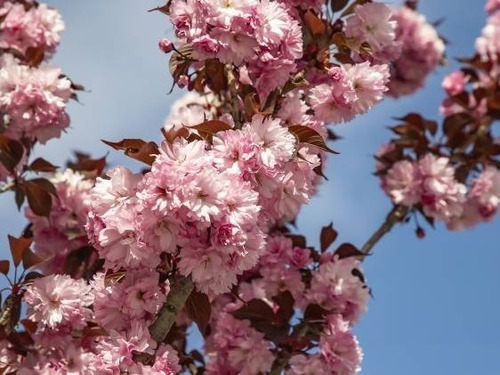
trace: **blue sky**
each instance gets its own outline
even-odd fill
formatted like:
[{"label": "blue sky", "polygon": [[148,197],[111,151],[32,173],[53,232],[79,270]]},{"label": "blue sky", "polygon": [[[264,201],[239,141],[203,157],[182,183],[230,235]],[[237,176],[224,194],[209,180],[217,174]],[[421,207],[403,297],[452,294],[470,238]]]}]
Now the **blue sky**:
[{"label": "blue sky", "polygon": [[[498,290],[500,283],[500,221],[496,221],[462,233],[447,232],[441,225],[435,230],[428,229],[425,241],[415,238],[413,226],[399,226],[376,246],[374,256],[365,262],[365,272],[374,295],[369,311],[355,330],[365,353],[362,375],[443,375],[498,374],[500,370],[500,306]],[[157,39],[169,34],[171,29],[164,15],[145,11],[160,4],[162,0],[92,0],[78,1],[46,0],[62,12],[67,25],[62,44],[54,61],[74,80],[84,85],[89,91],[80,95],[81,104],[71,103],[72,128],[59,140],[52,141],[38,153],[61,166],[71,149],[89,150],[97,157],[110,151],[98,139],[117,140],[127,137],[139,137],[152,140],[159,139],[159,130],[170,105],[180,92],[167,96],[171,84],[166,57],[157,50]],[[305,208],[298,221],[299,229],[316,244],[320,228],[332,221],[340,232],[342,240],[361,245],[380,224],[390,208],[390,204],[378,187],[378,182],[373,175],[373,153],[390,135],[385,127],[392,124],[390,118],[416,111],[438,119],[437,106],[443,95],[439,85],[443,75],[455,66],[453,57],[472,54],[473,41],[485,23],[483,0],[421,0],[421,10],[431,21],[446,17],[439,30],[453,43],[449,47],[450,66],[441,69],[429,79],[425,89],[415,96],[396,101],[388,100],[360,119],[335,129],[345,138],[334,146],[341,154],[330,158],[326,173],[330,180],[323,185],[317,197]],[[24,224],[23,217],[16,211],[12,196],[4,194],[0,199],[0,234],[7,245],[6,234],[19,234]],[[117,152],[109,152],[111,163],[133,165]]]}]

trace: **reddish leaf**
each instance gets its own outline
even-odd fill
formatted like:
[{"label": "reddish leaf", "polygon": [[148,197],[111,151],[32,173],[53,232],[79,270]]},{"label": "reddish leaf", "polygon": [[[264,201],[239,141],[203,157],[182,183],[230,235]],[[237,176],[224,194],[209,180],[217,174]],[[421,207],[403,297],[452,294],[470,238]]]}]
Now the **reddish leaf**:
[{"label": "reddish leaf", "polygon": [[285,292],[280,292],[277,296],[273,297],[273,301],[276,302],[279,307],[277,314],[278,320],[280,325],[284,325],[288,323],[292,317],[294,313],[294,299],[290,291],[283,291]]},{"label": "reddish leaf", "polygon": [[11,253],[14,264],[17,267],[23,259],[24,254],[30,247],[33,241],[33,238],[16,238],[10,235],[8,235],[9,242],[10,248]]},{"label": "reddish leaf", "polygon": [[89,154],[79,152],[75,152],[76,160],[75,162],[68,162],[67,167],[75,171],[79,171],[80,172],[89,178],[94,178],[101,175],[102,172],[106,165],[106,156],[98,159],[92,159]]},{"label": "reddish leaf", "polygon": [[320,35],[324,34],[326,30],[326,26],[324,22],[320,19],[310,10],[309,10],[305,13],[304,18],[304,20],[306,25],[313,35]]},{"label": "reddish leaf", "polygon": [[159,154],[158,146],[153,142],[147,142],[141,139],[125,139],[118,142],[112,142],[103,140],[101,141],[116,150],[123,150],[126,155],[134,159],[145,163],[149,165],[153,163],[155,159],[155,155]]},{"label": "reddish leaf", "polygon": [[253,299],[247,303],[239,309],[233,312],[233,314],[236,318],[241,320],[246,319],[250,320],[251,322],[258,321],[262,321],[269,322],[274,321],[275,315],[271,307],[265,302],[257,299]]},{"label": "reddish leaf", "polygon": [[58,167],[54,165],[42,158],[38,158],[32,162],[28,168],[33,171],[38,172],[54,172],[56,171]]},{"label": "reddish leaf", "polygon": [[211,305],[209,300],[206,294],[193,290],[189,296],[187,300],[185,305],[188,316],[191,319],[196,323],[201,333],[205,336],[207,329],[211,314]]},{"label": "reddish leaf", "polygon": [[306,248],[306,240],[304,236],[291,234],[287,234],[287,237],[291,239],[292,241],[293,246],[299,247],[302,248]]},{"label": "reddish leaf", "polygon": [[43,261],[43,259],[39,257],[39,256],[29,249],[28,249],[24,252],[22,262],[23,260],[23,266],[26,270],[37,265]]},{"label": "reddish leaf", "polygon": [[25,57],[25,58],[27,62],[31,67],[35,67],[39,65],[44,60],[45,54],[45,49],[42,45],[42,47],[30,47],[26,50]]},{"label": "reddish leaf", "polygon": [[334,254],[338,255],[339,259],[341,259],[356,256],[362,257],[367,256],[359,250],[353,245],[348,243],[345,243],[340,245],[337,249]]},{"label": "reddish leaf", "polygon": [[336,154],[338,153],[331,149],[326,145],[325,141],[320,134],[313,129],[306,126],[296,125],[289,127],[289,131],[296,136],[299,142],[308,144],[320,148],[321,150]]},{"label": "reddish leaf", "polygon": [[17,166],[21,160],[24,154],[24,147],[19,141],[11,139],[1,134],[0,135],[0,161],[9,171],[13,171]]},{"label": "reddish leaf", "polygon": [[25,181],[24,185],[25,191],[29,206],[35,215],[49,217],[52,205],[52,197],[50,193],[47,189],[53,190],[49,186],[49,185],[42,181],[49,181],[42,179],[37,180]]},{"label": "reddish leaf", "polygon": [[341,10],[346,6],[349,1],[350,0],[330,0],[330,6],[333,12],[337,12]]},{"label": "reddish leaf", "polygon": [[232,129],[232,126],[228,124],[225,122],[218,120],[212,120],[201,123],[201,124],[189,127],[190,129],[194,129],[202,133],[204,133],[212,135],[218,133],[216,132],[224,131]]},{"label": "reddish leaf", "polygon": [[20,321],[20,322],[28,333],[32,335],[36,332],[37,326],[38,324],[28,319],[24,319]]},{"label": "reddish leaf", "polygon": [[23,205],[26,195],[24,187],[19,185],[16,185],[15,190],[15,200],[18,210],[20,210],[22,205]]},{"label": "reddish leaf", "polygon": [[9,271],[10,267],[10,262],[7,260],[1,260],[0,263],[0,273],[7,275]]},{"label": "reddish leaf", "polygon": [[307,321],[316,321],[323,320],[324,318],[329,312],[317,304],[309,304],[305,310],[304,315],[304,320]]},{"label": "reddish leaf", "polygon": [[187,73],[189,66],[191,62],[191,57],[193,49],[191,44],[188,43],[181,46],[178,50],[178,52],[174,52],[171,56],[169,63],[169,69],[176,82],[180,75]]},{"label": "reddish leaf", "polygon": [[322,228],[320,237],[321,249],[321,253],[325,252],[336,239],[338,235],[337,231],[333,229],[333,223],[329,224],[331,225]]},{"label": "reddish leaf", "polygon": [[44,276],[40,273],[35,271],[30,271],[32,272],[29,272],[25,275],[23,283],[26,284],[30,283],[33,280]]}]

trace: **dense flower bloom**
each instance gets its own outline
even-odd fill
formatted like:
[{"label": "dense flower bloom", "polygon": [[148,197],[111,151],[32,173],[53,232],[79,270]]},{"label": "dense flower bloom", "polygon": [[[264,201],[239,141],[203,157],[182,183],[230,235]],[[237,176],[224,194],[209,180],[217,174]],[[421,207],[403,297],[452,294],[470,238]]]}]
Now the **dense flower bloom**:
[{"label": "dense flower bloom", "polygon": [[489,60],[498,61],[498,54],[500,51],[500,12],[489,17],[486,25],[483,29],[480,37],[477,38],[475,43],[476,49],[479,54],[483,60]]},{"label": "dense flower bloom", "polygon": [[349,325],[341,315],[336,314],[328,316],[328,325],[325,333],[320,340],[320,352],[332,374],[341,375],[354,375],[360,371],[360,364],[362,357],[362,352],[356,339],[350,330]]},{"label": "dense flower bloom", "polygon": [[488,0],[486,6],[486,10],[489,14],[493,14],[495,12],[500,9],[500,1],[498,0]]},{"label": "dense flower bloom", "polygon": [[385,61],[390,61],[396,59],[400,52],[401,47],[399,43],[395,41],[396,36],[395,31],[397,23],[392,17],[392,9],[381,3],[369,3],[356,6],[354,14],[346,20],[345,31],[347,37],[354,38],[360,42],[368,42],[375,57],[376,58]]},{"label": "dense flower bloom", "polygon": [[269,371],[274,360],[274,356],[271,352],[271,343],[264,339],[264,335],[251,327],[249,320],[241,320],[235,319],[229,312],[221,312],[218,316],[214,329],[214,334],[207,343],[207,350],[210,361],[207,365],[207,374],[213,375],[224,374],[227,372],[231,374],[252,375]]},{"label": "dense flower bloom", "polygon": [[472,181],[471,186],[467,194],[467,199],[464,205],[462,215],[454,219],[448,223],[448,228],[454,230],[460,230],[468,228],[478,224],[478,223],[490,221],[496,214],[500,205],[500,172],[496,167],[489,166],[475,179]]},{"label": "dense flower bloom", "polygon": [[59,137],[61,133],[69,124],[69,117],[66,111],[66,105],[72,94],[71,83],[67,78],[61,77],[60,69],[46,65],[34,69],[21,64],[10,55],[6,54],[0,60],[0,110],[4,115],[4,135],[17,139],[24,137],[44,143],[50,139]]},{"label": "dense flower bloom", "polygon": [[409,206],[417,203],[420,199],[419,183],[416,165],[412,161],[404,160],[395,163],[389,170],[385,176],[383,176],[381,184],[382,188],[395,204],[403,204]]},{"label": "dense flower bloom", "polygon": [[85,225],[90,202],[90,191],[93,185],[92,181],[86,180],[82,174],[68,169],[62,173],[55,174],[51,179],[57,191],[57,199],[54,199],[49,217],[42,217],[34,214],[28,207],[25,214],[31,222],[36,254],[46,261],[41,265],[45,271],[51,273],[61,273],[64,263],[69,252],[87,244],[87,237],[84,226]]},{"label": "dense flower bloom", "polygon": [[0,17],[5,17],[0,24],[0,48],[7,49],[12,48],[17,50],[23,54],[25,54],[28,48],[43,48],[46,53],[53,53],[60,40],[60,35],[65,27],[60,15],[56,10],[49,8],[46,4],[32,5],[28,11],[23,4],[8,1],[3,4],[0,3]]},{"label": "dense flower bloom", "polygon": [[89,307],[93,302],[93,298],[90,292],[90,286],[83,280],[77,280],[65,275],[53,275],[36,279],[31,286],[27,288],[24,298],[28,306],[27,315],[30,320],[37,322],[52,328],[57,328],[61,323],[73,329],[77,329],[85,325],[85,320],[89,318],[91,313]]},{"label": "dense flower bloom", "polygon": [[336,256],[320,265],[319,271],[314,273],[310,288],[305,298],[311,303],[317,303],[324,308],[328,310],[333,310],[343,316],[343,319],[352,324],[356,323],[360,315],[365,312],[369,296],[369,290],[365,285],[364,281],[359,278],[353,270],[360,269],[360,261],[352,257],[340,259]]},{"label": "dense flower bloom", "polygon": [[380,65],[372,65],[368,62],[364,62],[359,64],[348,64],[338,67],[331,68],[328,73],[328,82],[317,85],[310,90],[310,102],[317,118],[321,121],[328,123],[336,123],[347,122],[353,119],[356,115],[364,113],[383,99],[383,95],[387,88],[389,75],[388,66],[384,64]]},{"label": "dense flower bloom", "polygon": [[437,66],[444,58],[445,45],[433,26],[428,23],[424,16],[406,7],[402,7],[394,11],[393,16],[398,25],[396,29],[396,41],[400,42],[402,46],[402,51],[400,57],[392,63],[391,70],[391,77],[388,95],[395,97],[411,94],[424,85],[426,78]]}]

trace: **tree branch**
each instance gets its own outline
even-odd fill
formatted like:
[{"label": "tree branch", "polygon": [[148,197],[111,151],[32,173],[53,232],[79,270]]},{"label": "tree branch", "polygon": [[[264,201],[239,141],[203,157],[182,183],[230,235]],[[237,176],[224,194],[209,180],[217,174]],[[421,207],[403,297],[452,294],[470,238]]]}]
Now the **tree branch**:
[{"label": "tree branch", "polygon": [[192,280],[188,277],[175,277],[171,285],[171,288],[166,301],[160,310],[155,320],[149,328],[150,335],[159,344],[163,342],[168,334],[178,314],[191,293],[194,287]]},{"label": "tree branch", "polygon": [[9,182],[0,186],[0,194],[8,191],[12,189],[15,185],[14,181],[10,181],[12,182]]},{"label": "tree branch", "polygon": [[362,254],[369,255],[370,251],[379,240],[392,229],[394,225],[402,221],[410,209],[406,206],[396,205],[387,216],[385,221],[379,228],[367,241],[363,246],[361,250]]}]

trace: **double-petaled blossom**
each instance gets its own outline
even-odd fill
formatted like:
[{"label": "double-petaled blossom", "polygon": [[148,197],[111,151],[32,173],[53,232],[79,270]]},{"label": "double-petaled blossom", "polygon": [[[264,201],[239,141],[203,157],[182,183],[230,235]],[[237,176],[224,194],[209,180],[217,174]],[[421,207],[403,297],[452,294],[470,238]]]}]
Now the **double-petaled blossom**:
[{"label": "double-petaled blossom", "polygon": [[65,275],[54,275],[36,279],[33,283],[27,290],[24,295],[24,299],[28,306],[27,315],[29,319],[52,328],[56,328],[60,325],[64,325],[76,329],[85,326],[85,321],[91,317],[90,305],[94,302],[90,286],[83,280],[77,280]]},{"label": "double-petaled blossom", "polygon": [[476,179],[472,180],[463,208],[462,215],[458,216],[448,223],[448,228],[454,230],[463,230],[474,226],[482,222],[486,222],[491,221],[497,212],[500,205],[500,171],[496,168],[492,166],[487,166]]},{"label": "double-petaled blossom", "polygon": [[31,228],[35,244],[35,249],[38,256],[46,261],[40,266],[48,273],[61,273],[69,252],[84,246],[88,243],[84,225],[86,221],[90,203],[90,192],[93,186],[93,181],[87,179],[80,173],[68,169],[62,173],[55,174],[51,179],[56,189],[58,199],[54,199],[49,217],[43,217],[34,214],[28,207],[25,214],[32,224]]},{"label": "double-petaled blossom", "polygon": [[0,48],[7,49],[15,49],[24,55],[29,48],[41,49],[46,53],[52,54],[60,41],[61,34],[65,27],[64,23],[59,13],[55,10],[50,8],[45,4],[30,4],[29,9],[24,4],[8,1],[0,4],[0,17],[4,18],[0,24]]},{"label": "double-petaled blossom", "polygon": [[66,104],[70,99],[73,92],[70,81],[62,75],[60,69],[47,65],[34,68],[23,65],[11,55],[7,54],[0,59],[0,111],[3,115],[3,132],[6,136],[17,139],[24,138],[44,143],[53,138],[58,138],[69,125],[69,117],[66,111]]},{"label": "double-petaled blossom", "polygon": [[339,123],[351,121],[355,116],[366,112],[383,99],[384,93],[388,90],[387,86],[389,81],[389,71],[388,66],[384,64],[378,65],[371,65],[367,62],[356,64],[346,64],[339,67],[334,67],[329,70],[327,76],[327,81],[316,86],[311,89],[309,96],[311,106],[315,113],[316,118],[327,123]]},{"label": "double-petaled blossom", "polygon": [[360,43],[366,42],[370,45],[371,51],[376,60],[383,61],[391,61],[396,59],[401,52],[401,43],[396,40],[396,32],[397,23],[392,17],[392,10],[387,5],[380,3],[369,3],[356,6],[354,14],[346,20],[345,31],[346,36],[355,39]]},{"label": "double-petaled blossom", "polygon": [[431,154],[427,154],[417,162],[406,160],[396,162],[382,178],[382,188],[395,204],[410,206],[421,203],[424,213],[428,216],[442,221],[449,222],[462,215],[466,198],[466,186],[455,179],[455,170],[449,163],[449,159],[445,157],[437,157]]},{"label": "double-petaled blossom", "polygon": [[396,35],[396,41],[400,43],[402,47],[401,54],[399,58],[392,62],[388,95],[395,97],[411,94],[423,86],[426,78],[442,61],[444,57],[445,46],[444,43],[433,26],[427,22],[424,16],[411,9],[406,7],[402,7],[393,11],[393,19],[397,22]]},{"label": "double-petaled blossom", "polygon": [[482,60],[486,61],[491,60],[496,62],[498,59],[498,55],[500,52],[500,11],[492,15],[488,18],[486,26],[482,30],[481,36],[477,38],[475,43],[476,49]]}]

